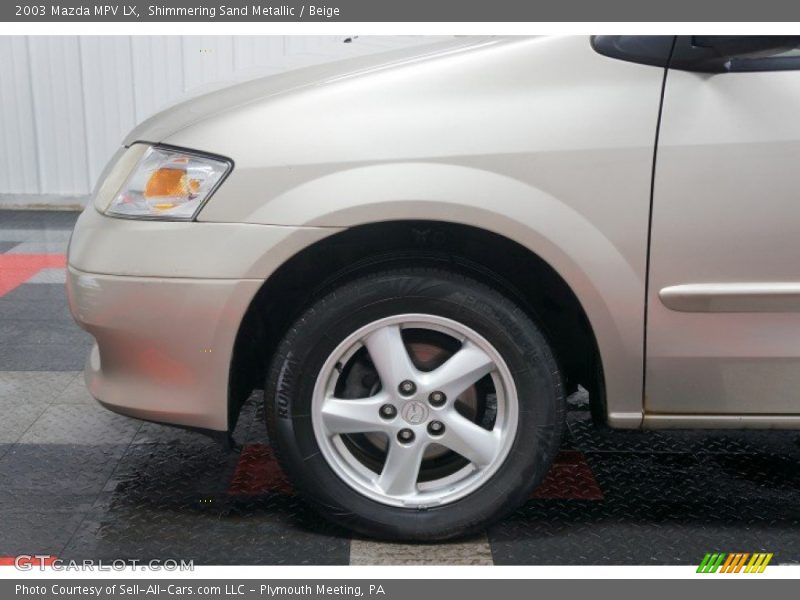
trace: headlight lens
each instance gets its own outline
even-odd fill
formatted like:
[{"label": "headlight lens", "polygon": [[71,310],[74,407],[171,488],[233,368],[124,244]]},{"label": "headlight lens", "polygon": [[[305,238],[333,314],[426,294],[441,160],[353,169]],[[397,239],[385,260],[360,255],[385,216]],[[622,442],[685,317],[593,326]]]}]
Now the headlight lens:
[{"label": "headlight lens", "polygon": [[146,150],[125,183],[106,209],[106,214],[120,216],[144,218],[159,218],[175,220],[192,220],[231,168],[231,163],[222,159],[214,158],[179,150],[152,146]]}]

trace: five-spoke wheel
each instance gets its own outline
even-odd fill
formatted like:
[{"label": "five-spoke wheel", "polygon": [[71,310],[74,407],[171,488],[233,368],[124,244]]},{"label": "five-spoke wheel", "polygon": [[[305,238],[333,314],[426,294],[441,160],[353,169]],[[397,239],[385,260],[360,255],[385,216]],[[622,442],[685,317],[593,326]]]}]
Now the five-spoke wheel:
[{"label": "five-spoke wheel", "polygon": [[[515,436],[517,420],[517,393],[510,372],[497,350],[474,330],[448,318],[427,314],[402,314],[380,319],[365,325],[343,340],[330,355],[318,377],[312,408],[314,428],[320,448],[334,470],[346,483],[379,502],[403,506],[428,506],[449,502],[464,496],[491,476],[507,455]],[[372,373],[377,384],[365,394],[350,374],[356,368],[361,379]],[[373,453],[365,452],[364,444],[373,444]]]},{"label": "five-spoke wheel", "polygon": [[302,495],[328,518],[368,536],[395,539],[440,540],[474,532],[519,506],[544,476],[558,448],[564,415],[564,401],[558,368],[546,340],[528,314],[501,293],[463,275],[425,268],[388,270],[348,281],[309,306],[290,328],[276,352],[265,386],[266,417],[272,444],[285,471]]}]

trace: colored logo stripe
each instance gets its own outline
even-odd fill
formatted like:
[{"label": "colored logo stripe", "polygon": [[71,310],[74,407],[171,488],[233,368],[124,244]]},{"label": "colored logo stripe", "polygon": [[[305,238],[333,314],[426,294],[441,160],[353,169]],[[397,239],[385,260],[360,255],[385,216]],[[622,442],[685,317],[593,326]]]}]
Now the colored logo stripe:
[{"label": "colored logo stripe", "polygon": [[697,570],[698,573],[715,573],[727,555],[724,553],[707,553],[701,562]]},{"label": "colored logo stripe", "polygon": [[699,573],[716,573],[719,569],[719,573],[763,573],[773,556],[773,553],[756,553],[752,554],[746,553],[706,553],[696,571]]},{"label": "colored logo stripe", "polygon": [[729,555],[720,572],[725,573],[738,573],[741,569],[747,559],[751,555],[748,553],[735,553]]},{"label": "colored logo stripe", "polygon": [[754,554],[744,571],[746,573],[763,573],[773,556],[773,553],[760,553],[758,554]]}]

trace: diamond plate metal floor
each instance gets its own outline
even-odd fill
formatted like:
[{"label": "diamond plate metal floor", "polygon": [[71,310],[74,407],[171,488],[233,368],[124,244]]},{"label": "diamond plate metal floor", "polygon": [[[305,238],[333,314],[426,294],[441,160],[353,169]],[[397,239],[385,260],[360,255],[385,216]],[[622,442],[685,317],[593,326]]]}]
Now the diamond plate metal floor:
[{"label": "diamond plate metal floor", "polygon": [[181,430],[132,420],[104,411],[86,394],[80,371],[92,340],[68,317],[63,284],[63,255],[76,214],[0,211],[0,502],[0,558],[21,553],[51,554],[66,558],[142,559],[189,558],[200,564],[694,564],[708,551],[774,552],[774,563],[800,563],[800,434],[793,432],[650,432],[598,430],[591,425],[584,396],[572,397],[564,447],[545,483],[523,508],[478,538],[447,544],[383,544],[356,538],[320,519],[296,497],[271,455],[264,428],[260,396],[252,396],[234,433],[241,452],[225,451],[213,441]]}]

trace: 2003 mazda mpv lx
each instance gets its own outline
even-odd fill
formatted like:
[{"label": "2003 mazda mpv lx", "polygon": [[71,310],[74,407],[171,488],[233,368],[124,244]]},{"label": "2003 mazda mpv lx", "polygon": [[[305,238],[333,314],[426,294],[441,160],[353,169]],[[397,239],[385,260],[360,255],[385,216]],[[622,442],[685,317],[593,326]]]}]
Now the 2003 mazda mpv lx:
[{"label": "2003 mazda mpv lx", "polygon": [[543,478],[559,446],[567,394],[581,386],[588,390],[594,419],[613,427],[800,427],[800,118],[800,51],[797,38],[697,36],[466,39],[291,72],[211,93],[160,113],[136,128],[110,163],[74,231],[69,252],[68,296],[74,317],[96,340],[85,372],[89,390],[104,406],[126,415],[227,434],[251,390],[263,387],[270,438],[286,472],[303,495],[330,518],[365,534],[384,538],[441,539],[473,532],[520,505]]}]

